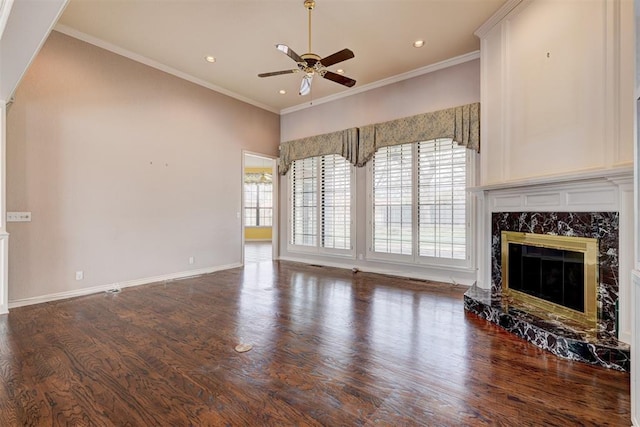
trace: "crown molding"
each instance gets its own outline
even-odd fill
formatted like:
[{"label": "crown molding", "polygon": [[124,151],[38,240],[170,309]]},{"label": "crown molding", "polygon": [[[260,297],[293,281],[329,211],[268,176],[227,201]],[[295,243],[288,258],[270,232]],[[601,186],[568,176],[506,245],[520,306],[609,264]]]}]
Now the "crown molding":
[{"label": "crown molding", "polygon": [[480,51],[475,51],[470,53],[462,55],[404,73],[361,86],[332,95],[314,100],[311,104],[309,102],[280,110],[280,116],[322,104],[335,101],[344,98],[392,84],[433,72],[474,60],[480,59]]},{"label": "crown molding", "polygon": [[275,108],[246,97],[183,72],[163,64],[144,56],[122,48],[62,24],[55,25],[54,30],[66,35],[127,58],[172,75],[179,78],[244,102],[265,110],[278,114],[279,110]]},{"label": "crown molding", "polygon": [[474,33],[477,37],[482,38],[497,24],[501,21],[514,9],[521,3],[524,1],[522,0],[509,0],[499,9],[484,23],[477,29]]},{"label": "crown molding", "polygon": [[264,104],[198,78],[163,64],[144,56],[122,48],[62,24],[56,24],[53,29],[58,32],[135,61],[193,83],[228,96],[257,107],[278,114],[283,115],[340,99],[399,82],[447,68],[480,58],[480,52],[476,51],[465,54],[394,76],[364,85],[332,95],[314,100],[311,104],[307,102],[280,110],[274,107]]}]

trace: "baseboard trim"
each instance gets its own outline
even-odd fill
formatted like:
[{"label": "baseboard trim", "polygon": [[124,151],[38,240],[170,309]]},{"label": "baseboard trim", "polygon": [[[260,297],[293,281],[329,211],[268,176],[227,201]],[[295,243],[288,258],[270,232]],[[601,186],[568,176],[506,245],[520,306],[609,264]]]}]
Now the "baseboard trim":
[{"label": "baseboard trim", "polygon": [[447,283],[455,283],[455,284],[469,287],[475,282],[461,279],[456,281],[450,273],[435,272],[432,270],[425,269],[424,273],[415,271],[411,272],[374,266],[365,266],[352,264],[348,264],[336,262],[328,262],[324,260],[311,260],[303,258],[289,257],[279,257],[279,260],[293,262],[330,267],[346,269],[357,269],[358,271],[406,278],[409,279],[424,280]]},{"label": "baseboard trim", "polygon": [[188,278],[234,268],[242,267],[241,263],[234,263],[195,270],[191,270],[163,275],[143,278],[80,289],[15,300],[10,300],[8,304],[9,309],[25,306],[55,301],[93,294],[115,289],[120,289],[154,283]]}]

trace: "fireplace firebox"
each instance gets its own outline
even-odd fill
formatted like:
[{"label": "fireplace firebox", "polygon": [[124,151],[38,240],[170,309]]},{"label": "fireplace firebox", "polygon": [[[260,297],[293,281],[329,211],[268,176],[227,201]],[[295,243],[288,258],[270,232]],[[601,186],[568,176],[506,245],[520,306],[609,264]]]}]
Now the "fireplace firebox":
[{"label": "fireplace firebox", "polygon": [[592,238],[540,234],[506,231],[502,231],[502,276],[503,293],[512,299],[514,303],[535,306],[545,311],[551,316],[558,316],[572,319],[588,327],[595,328],[597,320],[597,261],[598,239]]}]

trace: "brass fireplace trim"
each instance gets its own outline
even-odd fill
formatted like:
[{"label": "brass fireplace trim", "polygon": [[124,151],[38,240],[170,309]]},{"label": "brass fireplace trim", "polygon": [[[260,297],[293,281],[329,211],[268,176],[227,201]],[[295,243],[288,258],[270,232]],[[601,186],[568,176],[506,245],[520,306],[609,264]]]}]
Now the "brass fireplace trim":
[{"label": "brass fireplace trim", "polygon": [[[514,301],[534,306],[546,312],[574,320],[586,326],[596,328],[597,322],[597,299],[598,269],[598,239],[593,238],[539,234],[505,231],[501,231],[502,251],[502,284],[503,294],[511,297]],[[580,312],[509,288],[508,279],[509,252],[507,248],[509,243],[543,247],[584,253],[585,300],[584,302],[585,312]]]}]

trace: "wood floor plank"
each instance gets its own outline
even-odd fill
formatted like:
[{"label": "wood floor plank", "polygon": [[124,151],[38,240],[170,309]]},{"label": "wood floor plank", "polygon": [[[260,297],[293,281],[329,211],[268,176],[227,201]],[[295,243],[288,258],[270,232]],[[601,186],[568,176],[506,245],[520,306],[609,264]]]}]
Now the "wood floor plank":
[{"label": "wood floor plank", "polygon": [[[629,374],[562,360],[463,310],[464,287],[285,262],[264,262],[193,278],[126,289],[116,294],[100,294],[14,309],[0,319],[0,426],[46,425],[117,426],[181,425],[214,426],[352,425],[505,426],[630,425]],[[237,353],[233,348],[241,342],[254,345],[248,353]]]}]

